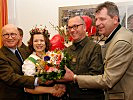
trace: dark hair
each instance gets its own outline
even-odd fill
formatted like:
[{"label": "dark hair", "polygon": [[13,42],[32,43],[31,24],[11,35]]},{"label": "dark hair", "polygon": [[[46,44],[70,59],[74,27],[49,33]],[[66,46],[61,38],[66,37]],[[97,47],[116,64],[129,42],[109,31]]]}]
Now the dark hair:
[{"label": "dark hair", "polygon": [[51,44],[50,43],[49,36],[48,38],[47,34],[44,33],[46,32],[36,32],[32,33],[29,41],[28,42],[28,47],[32,54],[33,50],[34,52],[35,50],[33,47],[33,39],[34,35],[41,34],[44,36],[45,43],[46,45],[45,52],[47,52],[50,48]]},{"label": "dark hair", "polygon": [[17,28],[19,32],[20,36],[23,36],[23,30],[21,28],[17,27]]},{"label": "dark hair", "polygon": [[107,1],[108,2],[101,3],[103,4],[98,5],[95,12],[98,13],[104,8],[108,9],[107,10],[107,14],[112,18],[115,16],[118,16],[118,22],[120,22],[119,13],[118,7],[117,7],[115,3]]}]

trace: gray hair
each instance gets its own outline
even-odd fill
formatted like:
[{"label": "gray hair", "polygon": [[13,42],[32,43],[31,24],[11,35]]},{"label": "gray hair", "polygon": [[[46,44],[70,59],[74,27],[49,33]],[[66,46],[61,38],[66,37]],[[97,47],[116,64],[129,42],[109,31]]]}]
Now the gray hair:
[{"label": "gray hair", "polygon": [[82,16],[78,16],[76,14],[75,16],[71,16],[68,21],[68,23],[70,19],[75,17],[79,17],[84,27],[86,27],[86,24]]}]

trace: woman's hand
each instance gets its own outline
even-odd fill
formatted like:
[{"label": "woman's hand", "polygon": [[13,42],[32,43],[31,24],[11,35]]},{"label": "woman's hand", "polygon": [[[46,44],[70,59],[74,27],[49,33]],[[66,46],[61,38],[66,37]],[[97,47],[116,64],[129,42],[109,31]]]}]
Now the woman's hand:
[{"label": "woman's hand", "polygon": [[48,87],[38,86],[33,89],[25,88],[24,87],[25,91],[26,92],[33,94],[40,94],[49,93],[53,95],[54,96],[60,97],[66,92],[66,88],[65,85],[61,84],[57,84],[52,87]]}]

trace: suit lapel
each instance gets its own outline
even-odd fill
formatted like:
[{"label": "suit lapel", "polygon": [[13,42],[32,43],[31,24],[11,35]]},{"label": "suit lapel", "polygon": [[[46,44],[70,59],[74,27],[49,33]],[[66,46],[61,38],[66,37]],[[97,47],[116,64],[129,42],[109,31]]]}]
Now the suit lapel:
[{"label": "suit lapel", "polygon": [[114,43],[115,43],[115,39],[118,38],[118,34],[121,29],[121,25],[119,24],[117,28],[115,29],[111,35],[105,42],[105,48],[104,53],[102,52],[104,55],[102,56],[104,56],[103,60],[104,58],[103,62],[104,60],[104,65],[106,65],[107,61],[107,57],[109,56],[109,52],[110,52],[112,48]]},{"label": "suit lapel", "polygon": [[23,61],[27,58],[28,58],[28,57],[30,54],[28,51],[22,48],[18,48],[18,50],[20,53],[22,57]]},{"label": "suit lapel", "polygon": [[8,58],[13,61],[20,66],[22,66],[21,63],[13,52],[7,48],[3,46],[1,49],[2,51],[6,56]]}]

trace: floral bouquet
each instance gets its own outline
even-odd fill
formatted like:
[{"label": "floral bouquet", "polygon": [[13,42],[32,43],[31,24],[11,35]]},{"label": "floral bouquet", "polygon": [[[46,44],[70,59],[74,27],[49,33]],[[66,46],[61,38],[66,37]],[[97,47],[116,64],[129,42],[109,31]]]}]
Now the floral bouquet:
[{"label": "floral bouquet", "polygon": [[56,51],[52,51],[48,52],[45,54],[43,59],[39,60],[37,60],[36,67],[36,72],[35,76],[38,77],[40,77],[42,80],[44,82],[48,80],[56,80],[60,79],[64,76],[65,72],[64,66],[66,65],[66,66],[70,68],[69,61],[70,63],[71,57],[65,52],[60,51],[62,50],[54,50]]}]

